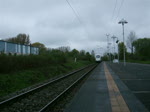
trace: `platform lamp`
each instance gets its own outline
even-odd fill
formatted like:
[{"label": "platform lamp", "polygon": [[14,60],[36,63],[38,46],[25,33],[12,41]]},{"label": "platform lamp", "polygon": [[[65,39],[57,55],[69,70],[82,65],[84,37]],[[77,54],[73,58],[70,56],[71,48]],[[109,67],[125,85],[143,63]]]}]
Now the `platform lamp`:
[{"label": "platform lamp", "polygon": [[123,37],[124,49],[124,67],[126,65],[125,56],[125,48],[124,35],[124,24],[125,24],[129,23],[125,20],[123,19],[119,21],[118,24],[122,24],[123,32]]}]

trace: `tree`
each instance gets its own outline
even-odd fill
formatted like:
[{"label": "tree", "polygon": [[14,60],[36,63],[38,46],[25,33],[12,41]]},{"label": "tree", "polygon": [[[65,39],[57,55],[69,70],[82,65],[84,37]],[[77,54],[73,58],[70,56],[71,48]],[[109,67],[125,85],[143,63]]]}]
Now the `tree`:
[{"label": "tree", "polygon": [[62,46],[58,48],[60,51],[65,52],[69,52],[70,51],[70,47],[68,46]]},{"label": "tree", "polygon": [[73,58],[74,56],[74,58],[79,56],[79,51],[75,49],[73,49],[70,53]]},{"label": "tree", "polygon": [[42,48],[46,48],[45,45],[39,42],[35,42],[35,43],[30,44],[35,47]]},{"label": "tree", "polygon": [[149,53],[150,47],[150,38],[142,38],[144,39],[139,39],[133,42],[133,45],[135,49],[135,55],[138,56],[138,59],[143,60],[148,60],[150,56],[150,51]]},{"label": "tree", "polygon": [[125,54],[127,54],[127,50],[126,47],[123,42],[122,42],[118,44],[119,52],[119,56],[120,60],[123,60],[124,54],[124,47],[125,49]]},{"label": "tree", "polygon": [[85,50],[80,50],[80,56],[85,56],[86,53]]},{"label": "tree", "polygon": [[133,54],[133,42],[137,39],[136,35],[134,31],[131,31],[128,36],[127,41],[127,45],[129,49],[130,49],[132,54]]},{"label": "tree", "polygon": [[90,61],[94,61],[95,60],[95,56],[94,58],[89,52],[86,52],[85,56],[85,60]]},{"label": "tree", "polygon": [[109,59],[108,55],[109,54],[105,53],[104,54],[101,58],[102,61],[108,61]]},{"label": "tree", "polygon": [[95,57],[95,53],[93,49],[91,52],[91,54],[94,58]]},{"label": "tree", "polygon": [[46,48],[45,45],[39,42],[34,42],[36,43],[31,44],[31,46],[38,47],[39,49],[40,54],[45,53],[46,52]]},{"label": "tree", "polygon": [[30,45],[30,39],[29,35],[23,34],[19,34],[15,37],[9,38],[4,41],[6,41],[20,44]]}]

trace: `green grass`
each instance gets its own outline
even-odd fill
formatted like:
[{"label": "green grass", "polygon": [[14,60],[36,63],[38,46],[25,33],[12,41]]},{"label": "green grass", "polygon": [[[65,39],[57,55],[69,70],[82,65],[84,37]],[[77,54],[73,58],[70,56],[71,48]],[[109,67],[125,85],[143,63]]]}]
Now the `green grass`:
[{"label": "green grass", "polygon": [[59,65],[59,64],[52,66],[42,67],[34,69],[33,68],[29,70],[24,70],[12,73],[6,74],[0,74],[0,97],[2,97],[14,92],[15,92],[28,87],[44,81],[61,74],[64,74],[71,71],[84,66],[90,64],[90,62],[81,61],[74,63],[75,62],[71,62]]}]

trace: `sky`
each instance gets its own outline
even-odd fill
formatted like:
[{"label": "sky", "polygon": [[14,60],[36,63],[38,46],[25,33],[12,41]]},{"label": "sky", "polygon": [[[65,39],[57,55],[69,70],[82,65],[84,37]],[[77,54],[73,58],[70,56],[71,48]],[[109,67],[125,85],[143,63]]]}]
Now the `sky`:
[{"label": "sky", "polygon": [[67,0],[50,0],[0,0],[0,39],[4,39],[14,37],[20,33],[30,34],[30,39],[32,43],[37,42],[43,43],[46,47],[51,48],[56,48],[62,46],[69,46],[73,49],[84,50],[91,52],[92,49],[97,53],[104,54],[107,50],[107,39],[106,34],[110,34],[109,38],[109,42],[113,42],[111,37],[114,35],[121,41],[123,41],[122,36],[122,26],[118,22],[123,18],[129,23],[125,25],[125,40],[131,31],[135,31],[137,38],[150,37],[150,0]]}]

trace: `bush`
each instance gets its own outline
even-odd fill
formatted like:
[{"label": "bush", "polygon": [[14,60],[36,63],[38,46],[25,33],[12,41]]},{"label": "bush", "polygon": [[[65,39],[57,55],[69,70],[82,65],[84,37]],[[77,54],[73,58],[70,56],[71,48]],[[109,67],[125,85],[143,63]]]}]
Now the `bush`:
[{"label": "bush", "polygon": [[[70,60],[74,61],[74,56],[73,58],[70,54],[69,56],[69,52],[65,52],[55,49],[45,53],[44,54],[36,55],[6,55],[2,53],[1,55],[0,53],[0,73],[8,73],[16,71],[30,69],[34,68],[50,66],[50,65],[52,66],[60,64],[59,65],[66,63],[71,61]],[[78,60],[91,61],[93,61],[94,60],[90,54],[88,52],[87,54],[81,55],[77,57]]]}]

